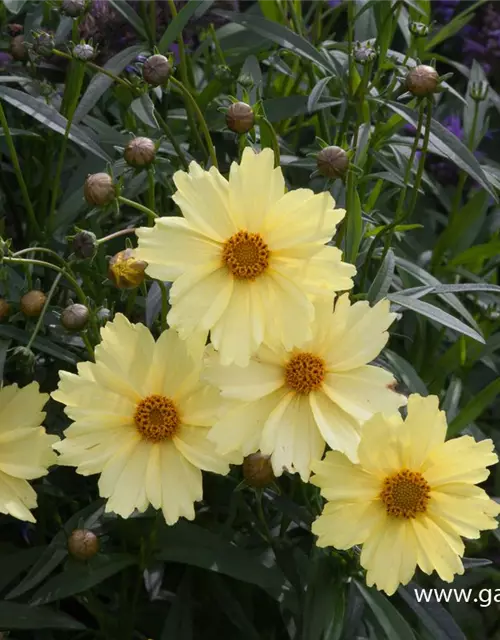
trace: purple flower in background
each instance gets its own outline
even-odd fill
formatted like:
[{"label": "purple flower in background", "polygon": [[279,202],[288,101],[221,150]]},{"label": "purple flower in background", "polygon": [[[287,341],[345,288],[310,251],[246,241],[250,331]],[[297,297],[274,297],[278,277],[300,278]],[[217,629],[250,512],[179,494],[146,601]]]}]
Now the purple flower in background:
[{"label": "purple flower in background", "polygon": [[[428,169],[441,184],[446,185],[455,184],[458,178],[458,169],[455,164],[446,159],[430,154],[427,161]],[[464,131],[460,117],[456,113],[445,117],[441,123],[454,135],[463,142],[464,136]]]},{"label": "purple flower in background", "polygon": [[335,8],[339,6],[341,4],[342,0],[328,0],[328,5],[333,8]]},{"label": "purple flower in background", "polygon": [[445,24],[451,21],[455,13],[457,8],[460,3],[460,0],[434,0],[432,7],[433,13],[436,19],[441,23]]},{"label": "purple flower in background", "polygon": [[7,53],[5,52],[0,52],[0,70],[4,70],[8,68],[8,67],[12,61],[12,57]]}]

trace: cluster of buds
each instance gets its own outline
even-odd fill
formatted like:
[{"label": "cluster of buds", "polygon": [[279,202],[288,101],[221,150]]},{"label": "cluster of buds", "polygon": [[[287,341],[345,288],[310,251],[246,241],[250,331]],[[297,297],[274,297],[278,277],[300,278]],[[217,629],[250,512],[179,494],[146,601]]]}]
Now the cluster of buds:
[{"label": "cluster of buds", "polygon": [[356,42],[353,49],[353,55],[356,62],[362,65],[366,65],[374,61],[378,53],[374,47],[372,42],[368,42],[362,43],[360,42]]},{"label": "cluster of buds", "polygon": [[53,34],[43,31],[38,32],[33,32],[33,52],[38,55],[44,58],[47,58],[51,56],[55,46],[55,42]]},{"label": "cluster of buds", "polygon": [[96,55],[96,51],[92,45],[87,43],[81,42],[83,43],[77,44],[73,47],[72,55],[76,59],[85,62],[92,60]]}]

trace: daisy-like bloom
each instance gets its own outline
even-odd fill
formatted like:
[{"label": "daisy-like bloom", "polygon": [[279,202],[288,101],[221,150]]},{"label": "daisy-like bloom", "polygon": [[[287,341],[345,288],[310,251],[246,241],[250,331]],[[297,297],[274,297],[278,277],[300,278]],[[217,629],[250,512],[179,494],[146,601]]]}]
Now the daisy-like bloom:
[{"label": "daisy-like bloom", "polygon": [[240,457],[232,458],[216,455],[214,446],[206,437],[209,428],[214,422],[221,403],[218,391],[199,381],[204,343],[197,339],[194,347],[187,341],[182,341],[174,330],[165,331],[156,342],[148,329],[142,324],[131,324],[123,315],[119,314],[101,330],[102,342],[95,348],[95,363],[79,363],[78,374],[61,372],[58,390],[52,394],[53,398],[66,405],[65,412],[74,423],[65,431],[65,439],[56,446],[61,455],[58,463],[77,467],[77,472],[84,475],[101,473],[98,484],[101,497],[108,498],[106,509],[127,518],[136,509],[142,512],[151,504],[155,509],[162,509],[166,522],[173,525],[181,516],[194,519],[194,503],[202,499],[202,469],[227,475],[230,462],[242,462]]},{"label": "daisy-like bloom", "polygon": [[258,450],[271,457],[274,473],[279,476],[285,469],[298,472],[305,482],[310,476],[310,461],[322,458],[326,443],[332,448],[346,453],[355,460],[361,424],[378,412],[394,412],[405,403],[405,398],[393,391],[394,378],[390,373],[379,367],[367,364],[378,355],[388,340],[387,329],[396,317],[389,309],[389,303],[386,299],[371,308],[367,302],[358,302],[351,306],[347,294],[337,299],[334,311],[332,301],[317,301],[311,339],[299,349],[287,350],[278,346],[262,346],[246,368],[235,365],[224,367],[217,353],[208,351],[204,376],[211,384],[220,388],[223,397],[238,399],[243,402],[219,420],[209,434],[222,455],[236,449],[246,455]]},{"label": "daisy-like bloom", "polygon": [[21,520],[35,522],[35,518],[29,510],[37,506],[37,497],[35,492],[27,481],[47,475],[49,467],[57,461],[57,456],[51,447],[60,439],[56,436],[48,435],[42,425],[45,414],[42,410],[48,399],[48,394],[40,393],[38,384],[34,382],[20,389],[16,384],[6,386],[0,389],[0,512],[11,515]]},{"label": "daisy-like bloom", "polygon": [[246,367],[251,356],[271,333],[289,350],[310,338],[314,310],[311,295],[328,295],[351,288],[355,267],[342,262],[340,249],[327,245],[346,211],[336,208],[330,193],[314,194],[309,188],[286,192],[282,170],[274,167],[273,151],[265,149],[258,153],[246,147],[240,165],[232,163],[228,181],[214,167],[205,172],[195,161],[190,164],[188,173],[180,171],[173,175],[178,190],[173,197],[185,217],[164,217],[156,219],[154,228],[142,228],[136,231],[139,239],[137,257],[149,263],[146,272],[154,278],[174,282],[170,292],[171,309],[168,316],[169,326],[177,328],[183,339],[197,331],[211,332],[211,343],[220,352],[222,364],[236,363]]},{"label": "daisy-like bloom", "polygon": [[339,452],[328,452],[324,460],[313,463],[314,476],[310,481],[321,488],[321,493],[328,501],[321,516],[313,523],[312,531],[319,537],[318,545],[345,549],[363,544],[360,561],[367,572],[367,583],[392,595],[400,584],[408,584],[418,566],[428,575],[435,569],[442,580],[452,582],[455,574],[464,574],[461,558],[465,549],[461,537],[474,539],[479,537],[481,530],[496,529],[498,524],[495,518],[500,512],[500,506],[476,485],[489,477],[488,467],[498,461],[490,439],[477,442],[469,435],[445,442],[447,427],[445,415],[439,410],[437,397],[413,395],[409,397],[407,418],[404,422],[399,415],[387,417],[379,414],[365,424],[358,450],[359,463],[355,464]]}]

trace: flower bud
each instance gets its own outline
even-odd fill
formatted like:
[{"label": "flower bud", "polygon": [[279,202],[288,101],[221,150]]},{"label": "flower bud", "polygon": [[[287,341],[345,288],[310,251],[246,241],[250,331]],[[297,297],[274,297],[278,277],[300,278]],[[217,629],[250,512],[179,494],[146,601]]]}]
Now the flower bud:
[{"label": "flower bud", "polygon": [[70,555],[74,558],[80,560],[89,560],[97,554],[100,546],[99,539],[90,529],[76,529],[71,534],[68,540],[68,550]]},{"label": "flower bud", "polygon": [[128,143],[124,151],[124,158],[129,165],[136,168],[140,168],[148,166],[154,161],[156,154],[156,150],[155,143],[150,139],[146,137],[136,137]]},{"label": "flower bud", "polygon": [[17,35],[11,39],[10,48],[11,54],[13,58],[17,61],[26,61],[28,58],[28,52],[27,47],[25,43],[23,35]]},{"label": "flower bud", "polygon": [[78,232],[72,239],[72,249],[75,255],[79,259],[93,258],[97,250],[97,239],[95,233],[84,230]]},{"label": "flower bud", "polygon": [[81,61],[88,61],[94,58],[96,53],[94,48],[90,44],[81,43],[83,44],[78,44],[74,46],[73,51],[73,57]]},{"label": "flower bud", "polygon": [[244,458],[242,470],[245,481],[250,486],[256,488],[263,488],[274,482],[276,479],[271,465],[270,456],[264,455],[259,452],[250,455]]},{"label": "flower bud", "polygon": [[255,84],[253,76],[250,73],[246,72],[242,72],[238,77],[237,81],[240,86],[244,88],[249,90],[253,88]]},{"label": "flower bud", "polygon": [[416,37],[427,37],[429,31],[429,27],[425,24],[421,22],[410,21],[409,26],[410,33]]},{"label": "flower bud", "polygon": [[80,331],[84,329],[88,322],[90,314],[89,309],[83,304],[76,303],[68,306],[64,309],[61,315],[61,323],[65,329],[72,331]]},{"label": "flower bud", "polygon": [[108,277],[118,289],[131,289],[141,285],[145,278],[145,270],[148,264],[141,260],[136,259],[133,249],[128,248],[116,254],[109,262]]},{"label": "flower bud", "polygon": [[3,298],[0,298],[0,321],[8,317],[10,313],[10,306],[8,302]]},{"label": "flower bud", "polygon": [[358,42],[354,48],[353,54],[355,61],[360,64],[365,65],[373,61],[376,57],[376,50],[369,43],[363,44]]},{"label": "flower bud", "polygon": [[20,301],[20,307],[23,314],[28,317],[35,317],[39,316],[45,304],[46,300],[46,295],[42,291],[38,290],[32,290],[27,293],[23,295]]},{"label": "flower bud", "polygon": [[37,54],[43,57],[47,57],[51,56],[55,43],[53,35],[47,32],[43,32],[34,33],[34,38],[33,49]]},{"label": "flower bud", "polygon": [[469,94],[472,99],[477,102],[482,102],[487,98],[489,87],[488,83],[484,81],[480,81],[478,82],[473,82],[470,87]]},{"label": "flower bud", "polygon": [[16,370],[20,372],[26,373],[33,372],[35,365],[35,356],[33,352],[28,347],[22,346],[18,346],[13,349],[11,356],[13,362]]},{"label": "flower bud", "polygon": [[349,167],[349,157],[345,150],[337,146],[329,146],[320,151],[317,156],[317,168],[320,174],[331,179],[342,178],[345,176]]},{"label": "flower bud", "polygon": [[98,173],[89,175],[85,181],[84,188],[84,197],[89,204],[100,207],[108,205],[115,199],[116,195],[115,186],[111,177],[106,173]]},{"label": "flower bud", "polygon": [[171,73],[172,69],[170,62],[165,56],[158,54],[150,56],[143,65],[143,77],[146,82],[152,86],[159,86],[166,83]]},{"label": "flower bud", "polygon": [[409,92],[418,97],[424,97],[429,96],[436,92],[439,82],[439,76],[437,72],[433,67],[426,65],[418,65],[409,71],[406,77],[406,86]]},{"label": "flower bud", "polygon": [[105,307],[101,307],[97,312],[96,317],[99,324],[103,326],[106,322],[110,320],[112,315],[110,309],[109,309]]},{"label": "flower bud", "polygon": [[227,65],[222,64],[216,66],[214,72],[215,78],[222,82],[226,83],[231,81],[233,77],[233,74],[230,67]]},{"label": "flower bud", "polygon": [[251,106],[243,102],[238,102],[231,104],[226,113],[226,123],[229,129],[234,132],[240,134],[244,134],[251,130],[254,125],[255,119],[253,110]]},{"label": "flower bud", "polygon": [[63,0],[61,8],[62,13],[69,17],[74,18],[79,17],[85,10],[86,4],[86,0]]}]

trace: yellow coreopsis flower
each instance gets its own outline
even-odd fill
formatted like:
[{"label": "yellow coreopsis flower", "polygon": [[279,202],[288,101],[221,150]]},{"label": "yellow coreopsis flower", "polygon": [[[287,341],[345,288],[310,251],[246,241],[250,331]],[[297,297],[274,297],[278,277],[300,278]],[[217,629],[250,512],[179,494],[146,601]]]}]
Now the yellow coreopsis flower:
[{"label": "yellow coreopsis flower", "polygon": [[326,445],[346,453],[355,460],[361,424],[378,412],[394,412],[406,402],[405,397],[392,391],[395,378],[384,369],[367,364],[378,356],[388,339],[387,329],[396,317],[389,309],[389,303],[386,299],[371,308],[367,302],[358,302],[351,306],[347,294],[337,299],[334,311],[332,301],[317,301],[315,305],[315,320],[312,326],[312,338],[299,349],[285,350],[276,343],[271,347],[263,345],[245,369],[235,365],[223,366],[217,353],[208,350],[204,375],[211,384],[220,388],[224,397],[237,399],[243,402],[219,420],[208,435],[222,454],[236,449],[246,455],[258,451],[271,456],[274,473],[279,476],[285,469],[298,472],[304,481],[309,478],[311,461],[322,457]]},{"label": "yellow coreopsis flower", "polygon": [[242,457],[230,458],[216,454],[214,445],[205,437],[209,428],[214,422],[221,403],[218,391],[199,381],[204,342],[182,341],[174,330],[165,331],[156,342],[148,329],[142,324],[131,324],[123,315],[119,314],[101,330],[102,341],[95,349],[95,363],[79,363],[77,375],[62,371],[58,390],[52,394],[53,398],[66,405],[65,412],[74,423],[65,431],[65,439],[56,446],[61,455],[58,463],[77,467],[78,474],[87,475],[100,473],[99,484],[100,495],[108,499],[106,509],[127,518],[136,509],[143,512],[149,505],[162,510],[167,524],[174,524],[181,516],[194,519],[194,503],[202,499],[202,469],[222,474],[229,473],[229,462],[240,462]]},{"label": "yellow coreopsis flower", "polygon": [[309,188],[286,192],[281,168],[274,168],[274,153],[268,148],[257,154],[250,148],[245,148],[240,165],[233,162],[228,181],[215,168],[205,171],[195,162],[190,163],[189,172],[179,171],[173,175],[178,190],[173,197],[185,218],[163,217],[156,220],[154,228],[142,228],[136,231],[139,239],[137,257],[149,263],[146,271],[151,277],[175,282],[170,291],[171,309],[168,316],[170,326],[177,328],[182,339],[198,331],[210,331],[212,344],[220,353],[223,364],[247,365],[250,357],[271,333],[288,349],[301,344],[310,338],[314,309],[310,295],[328,295],[351,288],[355,267],[342,262],[340,249],[327,245],[346,211],[334,208],[335,202],[329,193],[314,194]]},{"label": "yellow coreopsis flower", "polygon": [[461,538],[478,538],[481,530],[498,528],[495,518],[500,512],[500,506],[476,485],[490,475],[486,467],[498,462],[491,439],[476,442],[470,435],[445,442],[447,426],[444,413],[439,410],[437,397],[411,395],[408,404],[408,415],[404,423],[399,415],[388,417],[378,414],[365,424],[358,449],[359,463],[355,464],[339,452],[328,452],[324,460],[313,463],[314,476],[310,481],[321,488],[321,493],[328,501],[321,516],[313,523],[312,531],[319,537],[318,545],[347,549],[355,545],[362,545],[360,563],[367,571],[367,583],[392,595],[400,584],[408,584],[418,566],[428,575],[435,569],[442,580],[451,582],[456,574],[462,574],[464,570],[461,559],[465,547]]},{"label": "yellow coreopsis flower", "polygon": [[20,389],[16,384],[6,386],[0,389],[0,512],[9,514],[21,520],[36,522],[30,510],[38,505],[36,493],[27,481],[41,477],[48,473],[48,467],[56,462],[57,457],[52,447],[59,439],[56,435],[48,435],[41,424],[46,414],[42,410],[48,399],[48,394],[40,393],[38,384],[34,382]]}]

